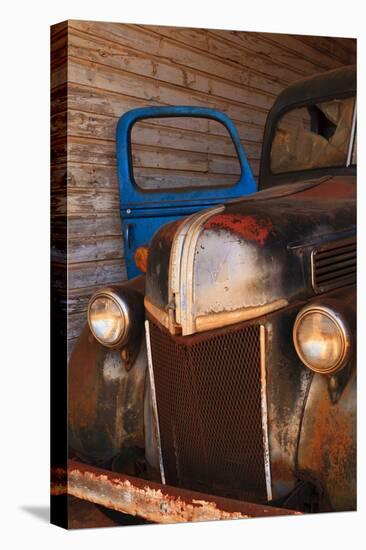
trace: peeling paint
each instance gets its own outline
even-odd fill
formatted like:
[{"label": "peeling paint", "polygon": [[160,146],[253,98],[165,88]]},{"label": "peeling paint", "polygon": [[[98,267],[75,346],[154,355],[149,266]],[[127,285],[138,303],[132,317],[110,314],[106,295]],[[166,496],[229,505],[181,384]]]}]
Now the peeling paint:
[{"label": "peeling paint", "polygon": [[219,236],[213,231],[205,229],[201,234],[197,244],[197,249],[200,253],[195,259],[193,269],[194,291],[194,313],[196,317],[246,308],[260,307],[271,303],[281,298],[285,298],[282,288],[282,264],[278,261],[268,261],[266,257],[259,253],[257,242],[249,242],[239,237],[233,240],[228,241],[229,229],[220,230]]},{"label": "peeling paint", "polygon": [[273,224],[269,218],[263,218],[259,220],[256,216],[250,215],[233,214],[223,213],[212,217],[204,226],[205,229],[216,229],[214,228],[230,230],[244,238],[251,241],[256,241],[262,248],[270,233],[273,233]]}]

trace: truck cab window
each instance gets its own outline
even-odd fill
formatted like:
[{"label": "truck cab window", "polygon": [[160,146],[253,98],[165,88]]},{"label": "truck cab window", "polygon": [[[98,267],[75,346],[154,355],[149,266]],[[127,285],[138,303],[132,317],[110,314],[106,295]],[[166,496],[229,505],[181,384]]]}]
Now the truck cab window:
[{"label": "truck cab window", "polygon": [[285,113],[278,121],[271,149],[271,171],[276,174],[327,167],[346,166],[348,149],[351,136],[352,121],[355,102],[354,96],[349,98],[319,103],[294,109]]}]

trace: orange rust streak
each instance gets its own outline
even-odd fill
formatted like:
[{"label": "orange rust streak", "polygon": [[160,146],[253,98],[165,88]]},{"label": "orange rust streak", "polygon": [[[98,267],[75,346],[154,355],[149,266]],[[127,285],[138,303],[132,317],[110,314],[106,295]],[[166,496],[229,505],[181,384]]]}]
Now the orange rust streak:
[{"label": "orange rust streak", "polygon": [[336,502],[350,502],[350,480],[355,473],[356,466],[355,461],[355,412],[346,407],[342,408],[342,403],[350,403],[354,398],[351,381],[345,389],[339,402],[333,405],[328,394],[328,388],[326,380],[322,380],[318,384],[316,393],[309,396],[309,409],[304,418],[299,454],[299,469],[317,473],[319,479],[327,489],[328,496],[336,509]]},{"label": "orange rust streak", "polygon": [[232,231],[248,240],[257,242],[262,247],[270,233],[273,232],[273,226],[271,221],[267,218],[259,220],[254,216],[249,215],[231,214],[218,214],[207,221],[204,227],[206,229],[212,229],[217,228]]},{"label": "orange rust streak", "polygon": [[306,464],[310,463],[313,470],[322,472],[326,472],[329,468],[328,462],[331,462],[334,472],[335,478],[341,478],[344,473],[344,464],[347,460],[347,452],[352,443],[352,438],[350,432],[348,417],[342,416],[331,402],[326,395],[314,405],[313,419],[316,424],[313,429],[313,438],[309,443],[308,447],[303,450],[302,462]]}]

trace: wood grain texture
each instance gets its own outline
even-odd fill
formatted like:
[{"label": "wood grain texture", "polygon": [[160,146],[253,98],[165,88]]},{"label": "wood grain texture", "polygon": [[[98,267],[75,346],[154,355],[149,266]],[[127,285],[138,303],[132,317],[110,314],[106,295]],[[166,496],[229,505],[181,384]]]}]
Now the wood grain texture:
[{"label": "wood grain texture", "polygon": [[[255,175],[258,176],[264,125],[268,111],[276,97],[284,87],[300,78],[354,62],[356,57],[356,41],[351,39],[221,30],[150,26],[72,20],[52,26],[51,39],[52,231],[52,251],[55,279],[61,293],[60,307],[68,313],[67,335],[70,352],[85,321],[87,304],[92,293],[101,286],[123,281],[126,277],[119,211],[119,194],[116,168],[115,135],[118,118],[130,109],[151,105],[195,105],[215,108],[224,111],[235,122]],[[135,132],[134,162],[141,185],[164,186],[172,174],[177,185],[188,185],[197,174],[203,175],[203,184],[219,182],[227,174],[236,175],[230,144],[223,128],[198,119],[188,123],[185,119],[142,122]]]}]

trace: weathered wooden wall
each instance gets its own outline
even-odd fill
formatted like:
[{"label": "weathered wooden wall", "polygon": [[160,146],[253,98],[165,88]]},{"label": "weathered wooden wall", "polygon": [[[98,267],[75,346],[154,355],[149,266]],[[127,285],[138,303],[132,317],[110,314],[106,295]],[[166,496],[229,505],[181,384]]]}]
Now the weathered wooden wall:
[{"label": "weathered wooden wall", "polygon": [[[68,297],[63,289],[63,304],[68,306],[67,338],[72,346],[84,322],[88,299],[94,290],[106,284],[124,280],[126,276],[120,227],[115,148],[115,128],[119,117],[130,108],[151,105],[200,105],[220,109],[229,115],[237,125],[255,175],[258,175],[262,135],[267,113],[278,93],[288,84],[302,77],[355,62],[356,41],[350,39],[214,30],[161,27],[78,21],[69,21],[52,27],[52,179],[54,228],[60,227],[53,244],[56,269],[61,281],[66,269],[68,273]],[[67,252],[63,245],[63,216],[68,217]],[[141,150],[146,151],[146,142],[141,142]]]}]

